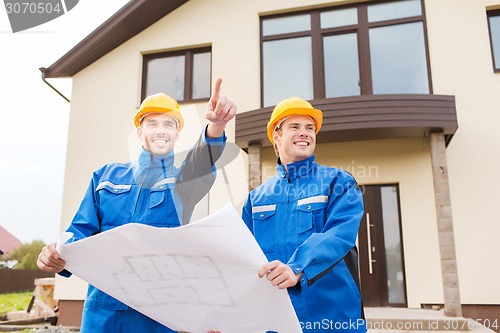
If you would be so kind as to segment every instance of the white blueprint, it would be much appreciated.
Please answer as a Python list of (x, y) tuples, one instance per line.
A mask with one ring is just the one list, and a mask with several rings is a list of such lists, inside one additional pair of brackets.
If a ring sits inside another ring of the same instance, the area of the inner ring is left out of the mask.
[(228, 204), (220, 210), (197, 222), (176, 228), (157, 228), (140, 224), (128, 224), (73, 243), (60, 245), (65, 242), (61, 239), (58, 248), (61, 256), (66, 262), (66, 269), (91, 284), (119, 300), (172, 329), (196, 333), (218, 330), (224, 333), (255, 333), (269, 330), (284, 333), (298, 333), (302, 331), (286, 290), (279, 290), (264, 278), (258, 278), (257, 271), (267, 260), (254, 238), (232, 206)]

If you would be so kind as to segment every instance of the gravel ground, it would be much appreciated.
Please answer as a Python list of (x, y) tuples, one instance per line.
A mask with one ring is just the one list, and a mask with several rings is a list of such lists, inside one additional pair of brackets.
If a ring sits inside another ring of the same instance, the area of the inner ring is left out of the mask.
[(17, 325), (0, 325), (0, 332), (29, 333), (71, 333), (80, 332), (79, 328), (68, 327), (56, 326), (45, 326), (35, 327), (32, 325), (27, 326)]
[(80, 330), (78, 329), (65, 327), (59, 326), (60, 327), (54, 326), (49, 326), (51, 327), (38, 328), (32, 331), (32, 333), (70, 333), (79, 332)]

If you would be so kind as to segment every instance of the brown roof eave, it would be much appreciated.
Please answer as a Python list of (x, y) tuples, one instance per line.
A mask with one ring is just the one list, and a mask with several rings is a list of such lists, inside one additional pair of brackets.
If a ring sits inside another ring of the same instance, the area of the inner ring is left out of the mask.
[(52, 78), (71, 77), (128, 40), (144, 30), (189, 0), (132, 0), (116, 13), (48, 68), (44, 69), (44, 78)]

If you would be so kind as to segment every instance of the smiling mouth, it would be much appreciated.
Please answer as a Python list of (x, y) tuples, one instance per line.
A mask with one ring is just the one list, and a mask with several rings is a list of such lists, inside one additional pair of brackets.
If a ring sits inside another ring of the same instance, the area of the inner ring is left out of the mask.
[(310, 145), (310, 143), (308, 142), (303, 141), (300, 141), (293, 143), (297, 146), (306, 147)]
[(153, 143), (165, 144), (170, 140), (164, 139), (153, 139), (153, 141), (152, 139)]

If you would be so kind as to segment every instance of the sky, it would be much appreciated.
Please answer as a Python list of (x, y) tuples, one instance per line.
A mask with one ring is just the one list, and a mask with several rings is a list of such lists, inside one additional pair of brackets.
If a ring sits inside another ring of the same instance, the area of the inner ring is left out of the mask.
[[(65, 14), (49, 22), (22, 32), (13, 33), (4, 6), (0, 5), (0, 123), (2, 127), (0, 131), (0, 225), (23, 243), (41, 240), (46, 243), (56, 241), (59, 235), (65, 163), (70, 106), (66, 101), (42, 81), (39, 67), (48, 67), (52, 64), (126, 4), (129, 0), (80, 0), (76, 6)], [(49, 79), (48, 81), (69, 98), (71, 97), (71, 78), (66, 79)]]

